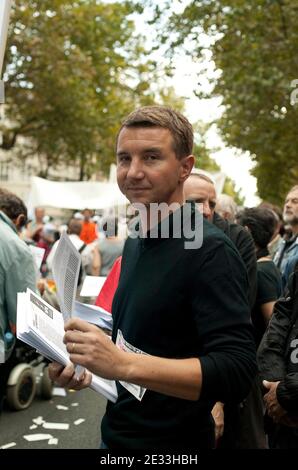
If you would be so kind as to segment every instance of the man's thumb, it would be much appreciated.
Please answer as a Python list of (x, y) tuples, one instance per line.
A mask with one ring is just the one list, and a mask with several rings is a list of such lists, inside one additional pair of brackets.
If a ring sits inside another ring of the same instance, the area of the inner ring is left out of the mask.
[(263, 380), (263, 382), (262, 382), (264, 387), (267, 389), (270, 389), (271, 382), (267, 381), (268, 380)]

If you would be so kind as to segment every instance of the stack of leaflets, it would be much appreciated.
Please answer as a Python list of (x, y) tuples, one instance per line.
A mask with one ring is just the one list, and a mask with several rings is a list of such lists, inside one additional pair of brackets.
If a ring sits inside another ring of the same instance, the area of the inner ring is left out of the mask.
[[(17, 337), (21, 340), (35, 349), (45, 357), (52, 361), (56, 361), (61, 364), (66, 365), (70, 362), (69, 355), (63, 342), (64, 330), (64, 323), (63, 318), (60, 312), (46, 302), (39, 296), (27, 288), (27, 293), (18, 293), (17, 318)], [(115, 402), (117, 398), (117, 391), (115, 382), (101, 378), (92, 374), (91, 388), (105, 396), (109, 400)]]
[[(17, 338), (28, 344), (48, 359), (53, 360), (65, 365), (70, 362), (68, 353), (63, 342), (64, 330), (64, 322), (74, 315), (107, 330), (112, 330), (112, 315), (99, 307), (75, 302), (77, 283), (81, 260), (80, 254), (64, 232), (59, 242), (53, 262), (53, 271), (61, 313), (42, 299), (40, 296), (28, 289), (26, 293), (18, 293), (17, 318)], [(117, 398), (117, 390), (115, 382), (93, 375), (90, 387), (103, 395), (111, 401), (115, 402)], [(79, 376), (84, 369), (76, 365), (76, 372)]]
[(101, 307), (93, 305), (86, 304), (76, 301), (75, 300), (74, 312), (74, 316), (93, 324), (103, 329), (111, 331), (113, 323), (112, 315)]

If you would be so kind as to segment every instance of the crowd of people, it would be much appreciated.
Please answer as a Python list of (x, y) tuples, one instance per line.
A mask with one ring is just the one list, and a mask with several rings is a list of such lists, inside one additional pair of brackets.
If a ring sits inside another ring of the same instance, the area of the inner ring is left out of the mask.
[[(75, 212), (66, 227), (69, 238), (81, 255), (82, 267), (79, 282), (81, 286), (85, 275), (108, 276), (99, 297), (113, 317), (112, 341), (101, 329), (73, 317), (65, 326), (65, 341), (71, 363), (65, 367), (57, 363), (50, 364), (50, 378), (62, 386), (80, 390), (90, 385), (91, 372), (117, 381), (118, 397), (116, 403), (109, 402), (102, 423), (102, 448), (114, 449), (121, 448), (173, 449), (192, 448), (298, 448), (298, 332), (296, 322), (298, 309), (298, 185), (288, 189), (283, 210), (265, 201), (255, 208), (239, 208), (229, 195), (217, 195), (213, 179), (194, 167), (192, 126), (183, 115), (167, 107), (147, 106), (136, 110), (124, 120), (116, 137), (118, 186), (137, 211), (126, 241), (118, 237), (118, 221), (105, 219), (98, 224), (92, 220), (92, 211)], [(18, 197), (0, 189), (0, 339), (5, 347), (0, 368), (0, 403), (4, 398), (9, 363), (14, 344), (5, 340), (7, 333), (15, 335), (16, 315), (16, 294), (29, 287), (46, 296), (48, 282), (52, 277), (52, 264), (61, 231), (46, 215), (43, 208), (36, 208), (34, 220), (28, 223), (26, 206)], [(37, 282), (30, 244), (45, 250)], [(86, 370), (79, 379), (75, 376), (73, 364), (81, 364)], [(191, 243), (201, 235), (199, 246)], [(162, 208), (154, 218), (156, 205)]]

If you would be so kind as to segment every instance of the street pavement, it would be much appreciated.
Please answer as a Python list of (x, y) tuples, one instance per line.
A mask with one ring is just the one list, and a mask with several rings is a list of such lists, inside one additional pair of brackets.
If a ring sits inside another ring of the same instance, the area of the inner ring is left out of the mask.
[[(98, 449), (100, 444), (100, 422), (105, 410), (106, 400), (99, 394), (89, 389), (85, 389), (78, 392), (66, 390), (66, 396), (55, 396), (50, 400), (46, 400), (36, 397), (33, 402), (27, 410), (17, 411), (12, 411), (6, 408), (0, 416), (0, 448), (12, 442), (17, 444), (10, 449)], [(40, 417), (39, 422), (43, 420), (47, 423), (69, 423), (69, 430), (45, 429), (42, 424), (37, 424), (36, 429), (30, 429), (30, 426), (34, 425), (33, 419)], [(22, 436), (36, 433), (41, 434), (49, 434), (54, 438), (58, 439), (57, 444), (49, 444), (49, 439), (39, 441), (29, 442)], [(74, 423), (80, 419), (84, 419), (84, 421), (78, 424)], [(58, 409), (57, 406), (61, 406), (69, 409)]]

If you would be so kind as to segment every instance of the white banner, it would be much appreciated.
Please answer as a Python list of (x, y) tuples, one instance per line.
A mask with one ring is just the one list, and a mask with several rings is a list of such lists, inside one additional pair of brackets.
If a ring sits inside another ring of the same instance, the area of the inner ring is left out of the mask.
[(51, 181), (37, 177), (32, 177), (31, 184), (31, 189), (27, 203), (29, 211), (33, 208), (42, 206), (47, 207), (82, 210), (87, 208), (90, 209), (104, 209), (120, 205), (124, 205), (129, 202), (120, 191), (116, 183), (102, 182), (57, 182)]

